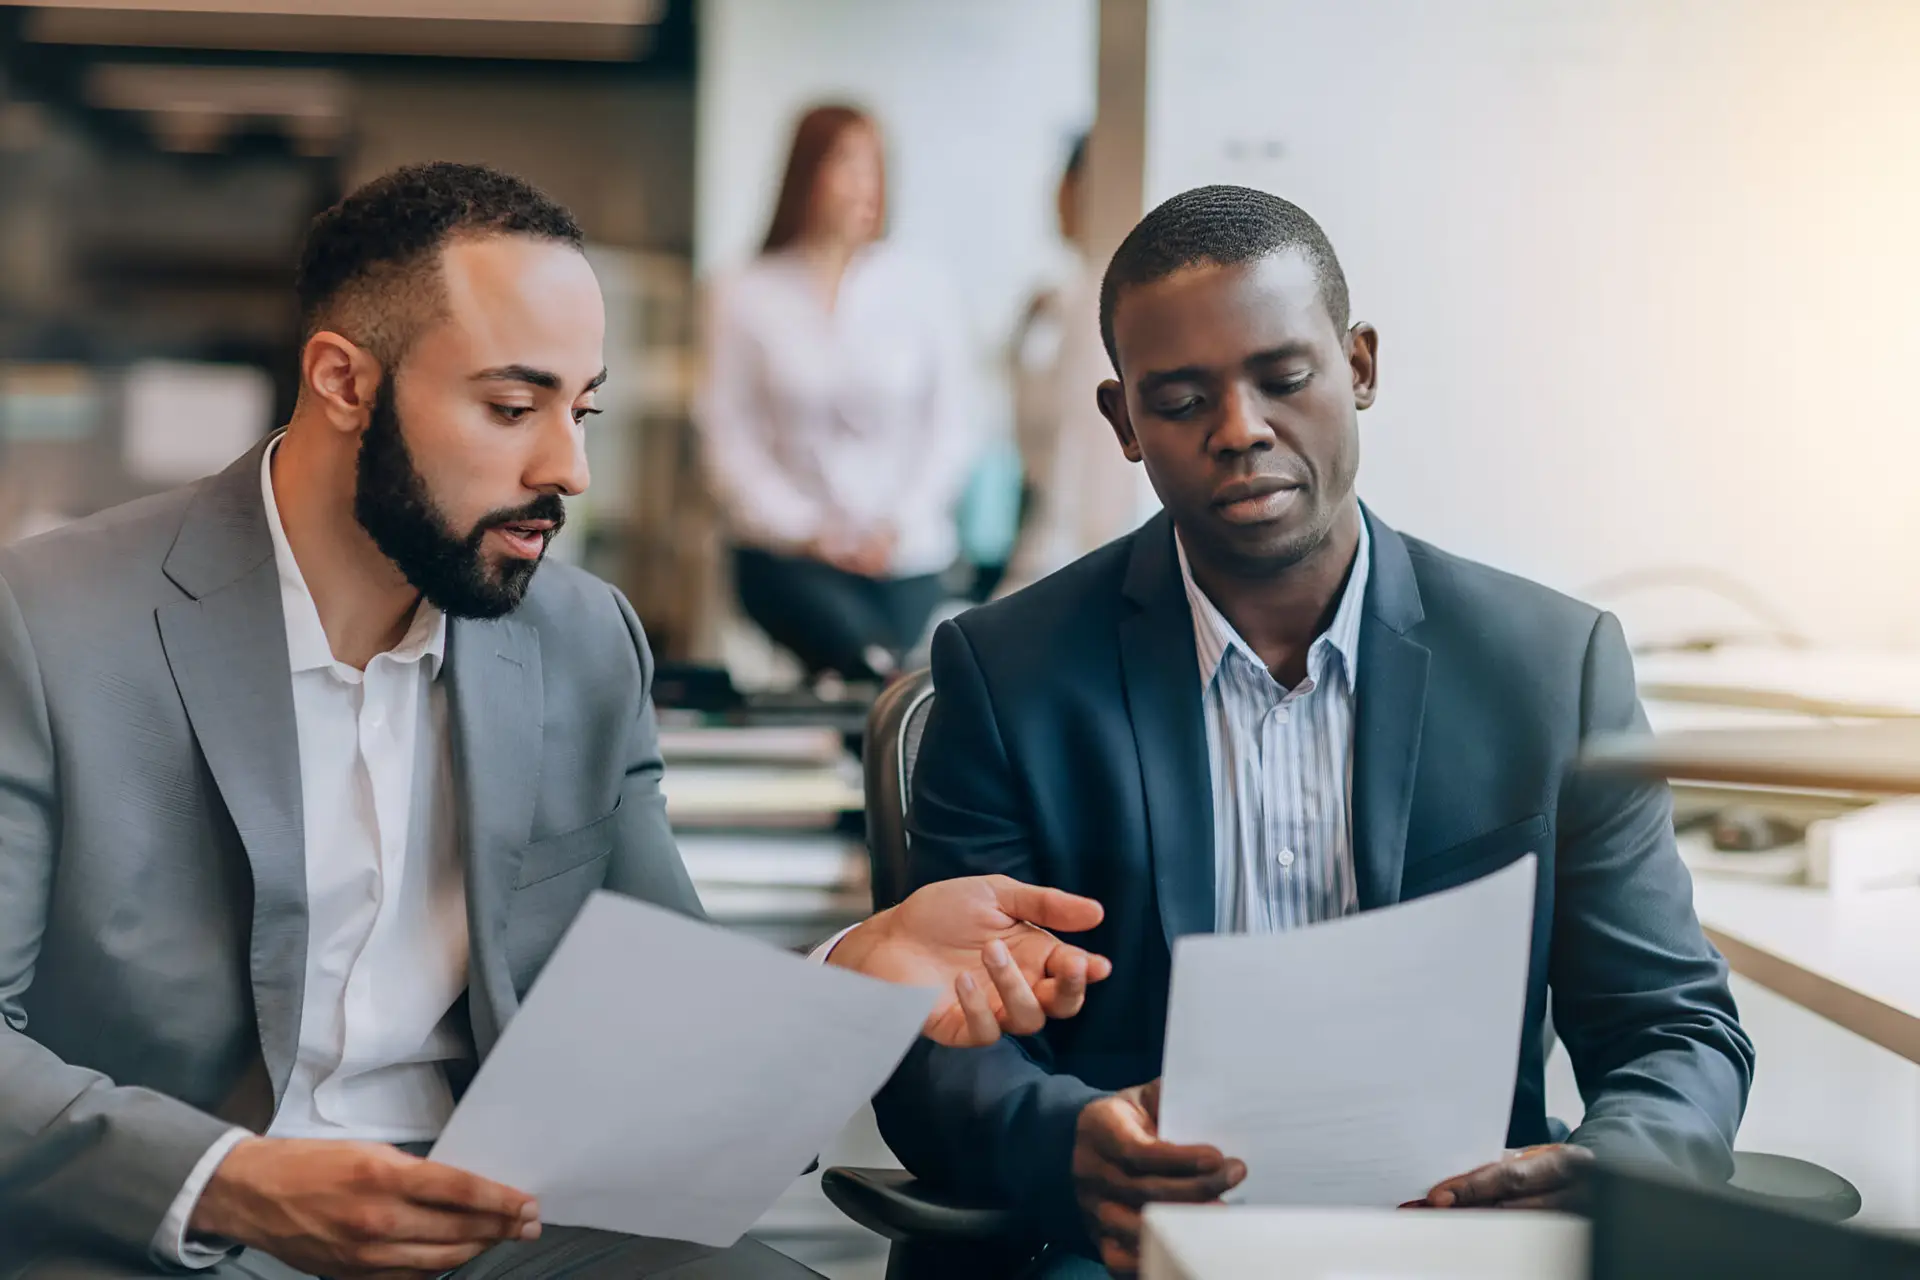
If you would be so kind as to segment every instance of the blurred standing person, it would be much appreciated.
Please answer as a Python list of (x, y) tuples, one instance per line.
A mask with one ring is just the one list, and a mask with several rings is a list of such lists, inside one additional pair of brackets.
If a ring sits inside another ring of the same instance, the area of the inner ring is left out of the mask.
[(885, 239), (885, 178), (882, 139), (874, 119), (851, 107), (828, 105), (809, 110), (798, 124), (766, 244), (753, 262), (717, 283), (710, 296), (706, 381), (697, 407), (711, 483), (734, 540), (737, 589), (743, 610), (814, 675), (830, 671), (852, 680), (885, 679), (917, 641), (942, 593), (940, 576), (957, 557), (954, 507), (965, 483), (976, 439), (960, 305), (935, 271)]
[(1020, 534), (997, 594), (1016, 591), (1136, 528), (1157, 505), (1140, 469), (1125, 459), (1096, 404), (1095, 389), (1112, 374), (1099, 332), (1099, 268), (1092, 262), (1086, 238), (1086, 134), (1074, 142), (1055, 194), (1059, 233), (1074, 254), (1073, 270), (1065, 283), (1036, 293), (1016, 330), (1012, 345), (1015, 425), (1025, 477)]

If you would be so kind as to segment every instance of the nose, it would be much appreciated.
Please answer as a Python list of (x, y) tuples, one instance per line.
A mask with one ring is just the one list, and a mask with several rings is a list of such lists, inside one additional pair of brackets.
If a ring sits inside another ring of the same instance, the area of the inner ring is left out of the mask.
[(590, 473), (586, 454), (584, 426), (574, 420), (571, 406), (562, 404), (546, 417), (529, 461), (525, 482), (528, 488), (565, 497), (577, 496), (589, 489)]
[(1209, 447), (1216, 453), (1234, 454), (1273, 449), (1277, 443), (1275, 433), (1264, 417), (1261, 398), (1253, 386), (1243, 381), (1236, 381), (1230, 385), (1223, 402), (1218, 423), (1208, 438)]

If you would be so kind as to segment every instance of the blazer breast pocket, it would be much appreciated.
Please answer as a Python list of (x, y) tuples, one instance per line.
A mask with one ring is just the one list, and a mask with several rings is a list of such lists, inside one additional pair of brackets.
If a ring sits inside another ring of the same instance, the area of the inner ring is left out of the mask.
[(620, 807), (617, 802), (613, 810), (591, 823), (567, 832), (535, 841), (523, 847), (513, 884), (516, 890), (526, 888), (604, 859), (613, 849)]
[(1546, 816), (1538, 814), (1458, 843), (1436, 853), (1408, 859), (1403, 875), (1402, 899), (1427, 895), (1463, 885), (1506, 867), (1530, 852), (1544, 857), (1550, 830)]

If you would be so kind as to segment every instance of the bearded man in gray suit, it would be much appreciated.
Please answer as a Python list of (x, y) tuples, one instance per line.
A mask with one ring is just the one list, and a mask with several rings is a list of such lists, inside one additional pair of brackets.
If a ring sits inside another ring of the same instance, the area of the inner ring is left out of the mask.
[[(313, 1274), (799, 1276), (813, 1273), (751, 1242), (727, 1250), (547, 1227), (529, 1196), (420, 1158), (587, 896), (602, 887), (696, 915), (700, 909), (665, 823), (647, 644), (630, 606), (607, 584), (541, 557), (588, 477), (582, 432), (603, 379), (604, 306), (573, 217), (527, 184), (482, 167), (438, 164), (403, 169), (369, 184), (317, 219), (300, 262), (301, 396), (289, 426), (209, 481), (121, 508), (0, 554), (0, 1276), (109, 1276), (198, 1268), (226, 1277)], [(1087, 900), (991, 877), (932, 887), (839, 940), (828, 960), (887, 978), (950, 987), (926, 1030), (947, 1044), (978, 1043), (1072, 1013), (1107, 964), (1033, 926), (1084, 930), (1100, 917)]]

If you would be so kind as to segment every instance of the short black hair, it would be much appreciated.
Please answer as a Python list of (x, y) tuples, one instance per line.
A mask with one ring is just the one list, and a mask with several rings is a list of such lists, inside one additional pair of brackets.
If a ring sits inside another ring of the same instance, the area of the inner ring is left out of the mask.
[(440, 308), (438, 253), (458, 237), (519, 234), (582, 248), (585, 235), (569, 210), (524, 180), (483, 165), (445, 162), (405, 165), (370, 181), (315, 218), (304, 242), (296, 279), (303, 342), (328, 327), (373, 352), (390, 369), (400, 359), (418, 326)]
[(1344, 332), (1349, 323), (1349, 302), (1345, 278), (1331, 243), (1315, 220), (1296, 205), (1269, 193), (1233, 185), (1213, 185), (1192, 189), (1168, 199), (1146, 215), (1125, 238), (1108, 265), (1100, 290), (1100, 322), (1102, 339), (1117, 373), (1119, 366), (1113, 328), (1114, 308), (1123, 289), (1160, 280), (1182, 269), (1200, 264), (1239, 265), (1282, 252), (1302, 252), (1314, 271), (1323, 303), (1337, 330)]

